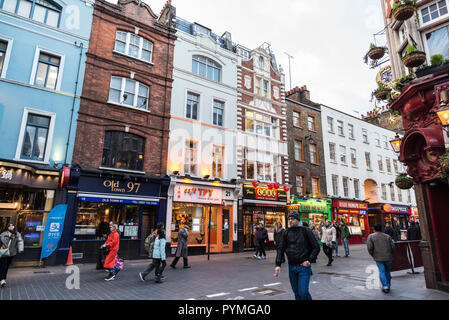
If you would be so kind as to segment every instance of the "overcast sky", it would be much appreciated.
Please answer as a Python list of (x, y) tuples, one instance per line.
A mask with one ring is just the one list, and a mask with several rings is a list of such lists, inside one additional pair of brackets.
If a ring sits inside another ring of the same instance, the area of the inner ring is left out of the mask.
[[(363, 63), (363, 58), (373, 40), (373, 34), (383, 29), (383, 24), (380, 0), (226, 0), (222, 1), (212, 0), (172, 0), (172, 4), (176, 7), (178, 16), (191, 22), (197, 22), (211, 29), (214, 33), (221, 35), (226, 31), (231, 32), (233, 41), (254, 50), (264, 42), (269, 42), (278, 62), (283, 67), (286, 77), (286, 90), (290, 88), (288, 61), (285, 51), (294, 57), (291, 61), (292, 87), (306, 85), (311, 93), (311, 100), (340, 110), (355, 116), (359, 116), (355, 111), (365, 114), (373, 109), (374, 101), (370, 103), (370, 94), (377, 87), (375, 79), (378, 70), (372, 70)], [(152, 9), (158, 15), (166, 0), (144, 0)], [(386, 45), (385, 37), (378, 39), (379, 44)]]

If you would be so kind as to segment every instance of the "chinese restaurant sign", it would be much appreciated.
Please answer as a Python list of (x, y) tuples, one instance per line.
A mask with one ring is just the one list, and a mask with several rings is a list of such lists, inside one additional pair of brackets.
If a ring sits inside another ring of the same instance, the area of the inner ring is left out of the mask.
[(257, 200), (276, 201), (286, 202), (287, 200), (287, 194), (284, 190), (280, 189), (274, 189), (276, 188), (270, 189), (265, 186), (256, 187), (256, 188), (249, 186), (244, 186), (244, 198), (249, 199)]
[(204, 203), (222, 204), (222, 197), (223, 193), (221, 189), (207, 186), (189, 185), (176, 185), (174, 195), (174, 201), (181, 202)]

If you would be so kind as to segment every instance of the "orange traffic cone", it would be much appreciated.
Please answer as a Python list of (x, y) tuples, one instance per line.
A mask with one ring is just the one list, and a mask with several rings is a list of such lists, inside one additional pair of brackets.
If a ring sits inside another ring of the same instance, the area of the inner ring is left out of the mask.
[(70, 247), (70, 248), (67, 261), (66, 264), (66, 266), (73, 265), (72, 252), (72, 247)]

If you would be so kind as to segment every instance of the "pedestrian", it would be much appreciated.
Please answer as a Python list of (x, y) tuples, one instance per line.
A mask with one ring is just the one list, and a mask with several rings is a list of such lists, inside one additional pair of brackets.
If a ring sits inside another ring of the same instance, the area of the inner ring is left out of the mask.
[(151, 231), (151, 232), (145, 240), (144, 243), (145, 250), (148, 252), (148, 257), (153, 260), (152, 261), (145, 270), (144, 272), (139, 273), (140, 277), (142, 281), (145, 281), (145, 277), (150, 273), (159, 265), (160, 261), (155, 261), (155, 259), (153, 256), (154, 252), (154, 248), (155, 242), (158, 236), (158, 230), (163, 228), (163, 224), (159, 223), (154, 231)]
[(421, 236), (420, 231), (416, 225), (417, 224), (413, 221), (412, 221), (410, 226), (407, 231), (407, 240), (410, 241), (414, 241), (421, 240)]
[(327, 266), (331, 266), (331, 265), (333, 261), (332, 254), (334, 246), (335, 248), (336, 236), (336, 231), (331, 222), (331, 221), (327, 220), (325, 225), (322, 230), (322, 237), (321, 239), (323, 247), (323, 251), (328, 258), (328, 262)]
[(259, 253), (260, 247), (258, 239), (258, 233), (260, 232), (260, 228), (259, 225), (256, 225), (255, 230), (253, 241), (253, 242), (255, 249), (255, 254), (252, 256), (256, 259), (259, 259)]
[[(282, 235), (285, 231), (285, 229), (283, 227), (281, 222), (279, 220), (276, 224), (276, 227), (274, 233), (274, 242), (276, 250), (279, 246), (280, 240), (282, 236)], [(285, 261), (285, 257), (282, 257), (283, 261), (284, 263)]]
[(151, 235), (155, 234), (154, 239), (150, 245), (150, 249), (149, 254), (151, 254), (152, 262), (144, 272), (138, 273), (142, 281), (145, 281), (145, 277), (155, 269), (155, 281), (159, 283), (166, 279), (162, 275), (162, 274), (166, 264), (166, 243), (165, 232), (163, 224), (158, 224), (156, 231)]
[(259, 243), (259, 260), (264, 259), (266, 259), (265, 244), (268, 240), (268, 233), (267, 228), (266, 230), (261, 222), (259, 229), (261, 230), (257, 233), (257, 239)]
[(188, 231), (189, 227), (185, 225), (180, 229), (178, 233), (177, 249), (176, 251), (175, 258), (170, 265), (171, 267), (175, 269), (178, 261), (180, 257), (183, 257), (184, 268), (191, 268), (191, 267), (188, 263), (188, 235), (189, 235)]
[(386, 222), (385, 227), (384, 233), (389, 235), (394, 241), (397, 241), (397, 236), (395, 230), (392, 228), (390, 223), (388, 222)]
[(291, 212), (288, 217), (289, 228), (282, 234), (277, 252), (274, 276), (278, 277), (281, 270), (282, 258), (286, 252), (289, 266), (289, 280), (296, 300), (313, 300), (309, 291), (309, 285), (311, 274), (311, 263), (315, 262), (320, 249), (318, 242), (310, 229), (299, 225), (300, 219), (299, 213)]
[(16, 231), (15, 224), (9, 223), (5, 231), (0, 234), (0, 245), (1, 249), (5, 249), (7, 250), (2, 250), (3, 254), (0, 258), (0, 285), (3, 289), (6, 285), (7, 274), (11, 263), (14, 257), (18, 254), (24, 251), (24, 245), (23, 240), (20, 233)]
[(339, 242), (341, 231), (341, 230), (338, 224), (337, 220), (335, 220), (333, 224), (334, 227), (336, 231), (336, 238), (335, 249), (333, 253), (333, 256), (340, 257), (340, 255), (338, 253), (338, 248)]
[(118, 226), (114, 223), (110, 225), (110, 233), (106, 242), (102, 247), (108, 247), (108, 253), (104, 263), (104, 268), (109, 270), (109, 274), (107, 278), (104, 279), (107, 281), (111, 281), (115, 279), (115, 277), (120, 270), (118, 266), (116, 266), (116, 261), (117, 255), (119, 248), (120, 238), (119, 234), (117, 230)]
[(420, 227), (419, 222), (416, 221), (415, 224), (416, 222), (416, 226), (418, 230), (419, 238), (422, 239), (422, 235)]
[(318, 242), (320, 239), (320, 235), (316, 228), (316, 227), (313, 223), (312, 225), (311, 223), (310, 228), (316, 239)]
[(345, 256), (343, 257), (348, 257), (350, 256), (349, 243), (350, 232), (349, 228), (346, 223), (347, 222), (343, 220), (341, 221), (340, 232), (341, 232), (340, 235), (342, 243), (344, 247), (345, 252)]
[(379, 276), (382, 286), (382, 291), (386, 293), (390, 292), (391, 286), (391, 271), (392, 257), (395, 247), (393, 239), (388, 235), (382, 232), (382, 226), (379, 224), (375, 224), (374, 227), (375, 233), (369, 235), (367, 241), (367, 248), (369, 253), (373, 258), (378, 266), (379, 272)]
[[(104, 269), (103, 265), (105, 260), (108, 253), (108, 247), (106, 246), (100, 246), (98, 251), (97, 258), (97, 262), (96, 269), (98, 270), (102, 270)], [(99, 230), (98, 232), (100, 237), (102, 237), (106, 241), (110, 233), (110, 227), (114, 224), (111, 220), (108, 224), (105, 220), (101, 223), (100, 222)]]

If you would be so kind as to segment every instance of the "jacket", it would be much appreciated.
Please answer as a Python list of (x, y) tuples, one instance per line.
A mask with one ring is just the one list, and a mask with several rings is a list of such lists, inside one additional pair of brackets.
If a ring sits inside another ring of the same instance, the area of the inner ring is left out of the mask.
[(263, 228), (256, 234), (256, 236), (258, 241), (266, 241), (264, 240), (268, 239), (268, 233), (267, 229)]
[(155, 231), (149, 235), (145, 241), (146, 242), (148, 242), (148, 255), (151, 259), (153, 257), (154, 243), (157, 236), (157, 232)]
[(395, 247), (393, 240), (390, 236), (382, 232), (376, 232), (369, 235), (367, 241), (367, 247), (369, 254), (373, 257), (376, 262), (383, 262), (392, 261), (392, 258)]
[(416, 227), (409, 227), (409, 229), (407, 231), (407, 238), (409, 241), (420, 240), (421, 240), (421, 234), (419, 229), (415, 226)]
[(115, 259), (117, 255), (119, 248), (120, 236), (116, 229), (115, 231), (110, 234), (106, 242), (109, 246), (109, 252), (105, 260), (104, 264), (104, 268), (106, 269), (110, 269), (114, 268), (115, 264)]
[[(10, 257), (16, 256), (20, 252), (24, 251), (24, 245), (23, 240), (19, 232), (18, 234), (18, 231), (15, 235), (8, 231), (6, 231), (0, 234), (0, 246), (3, 248), (7, 248), (9, 244)], [(11, 241), (10, 245), (9, 243)]]
[(333, 225), (333, 226), (336, 230), (336, 239), (340, 239), (341, 237), (341, 229), (338, 225), (334, 224)]
[(300, 226), (289, 228), (283, 232), (277, 251), (276, 262), (276, 266), (281, 266), (284, 255), (286, 253), (289, 265), (297, 266), (302, 264), (303, 262), (308, 261), (312, 263), (315, 262), (320, 251), (320, 247), (315, 237), (309, 228)]
[(283, 228), (279, 228), (281, 229), (275, 229), (274, 234), (274, 241), (276, 246), (278, 246), (280, 242), (280, 238), (282, 237), (283, 232), (285, 232), (285, 229)]
[(399, 240), (397, 238), (397, 234), (395, 230), (391, 227), (386, 227), (384, 233), (388, 235), (395, 241)]
[(346, 223), (342, 225), (340, 229), (341, 231), (341, 239), (344, 239), (349, 238), (350, 234), (349, 228), (348, 227)]
[(157, 259), (166, 260), (166, 239), (157, 237), (154, 242), (153, 254), (152, 257), (153, 259)]
[(188, 232), (185, 228), (181, 228), (178, 233), (178, 237), (176, 254), (174, 255), (177, 257), (182, 257), (187, 258), (188, 256)]
[(325, 227), (323, 227), (322, 232), (322, 236), (321, 241), (327, 245), (330, 246), (332, 245), (332, 242), (336, 242), (336, 229), (331, 225), (329, 228)]

